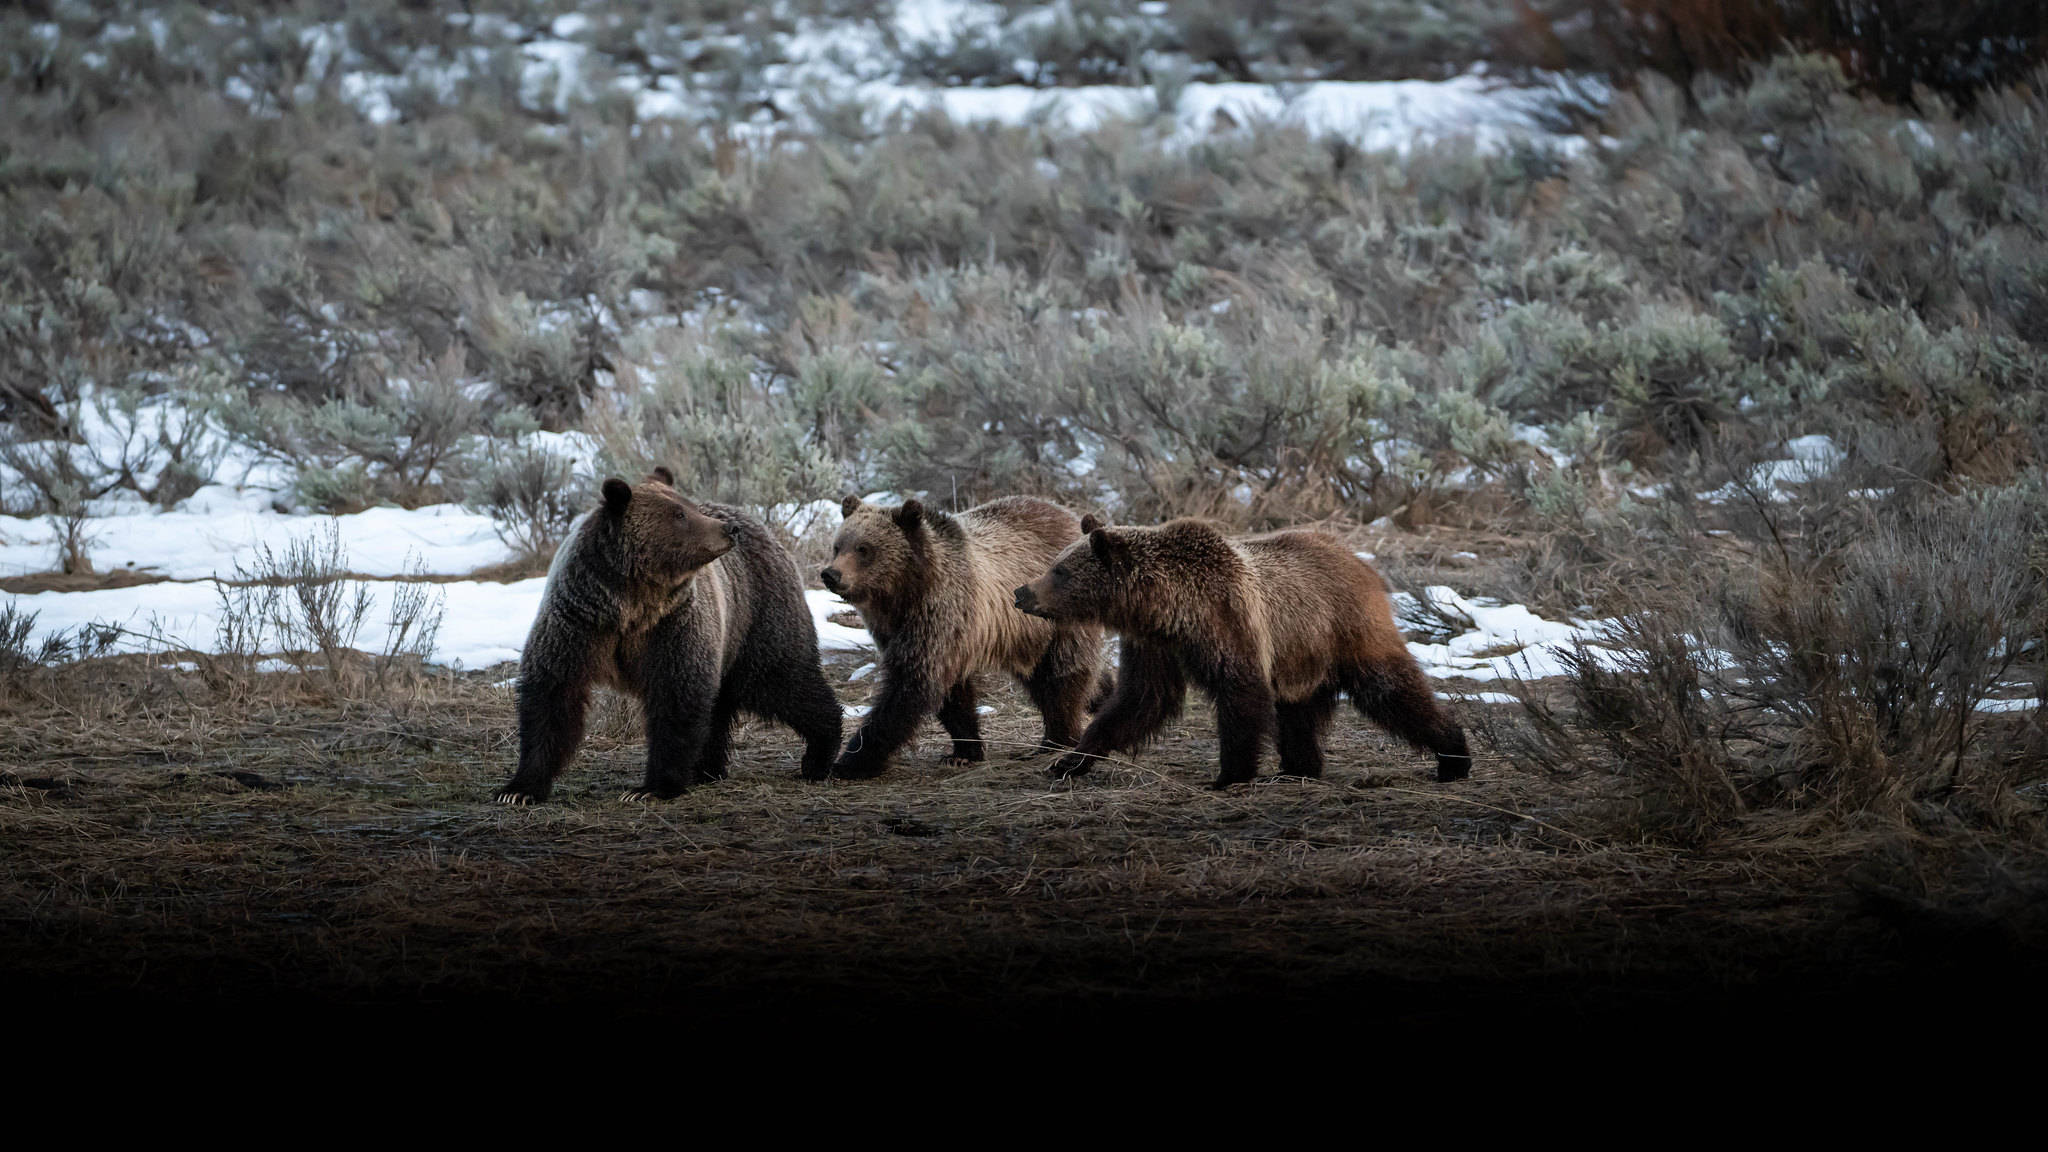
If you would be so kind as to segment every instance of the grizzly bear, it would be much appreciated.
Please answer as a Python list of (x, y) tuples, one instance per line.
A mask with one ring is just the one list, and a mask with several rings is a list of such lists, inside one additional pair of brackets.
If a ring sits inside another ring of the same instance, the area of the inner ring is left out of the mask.
[(591, 686), (599, 683), (639, 698), (646, 718), (647, 762), (644, 783), (626, 799), (672, 798), (694, 783), (726, 776), (731, 728), (740, 710), (785, 723), (805, 738), (804, 777), (823, 779), (841, 737), (841, 709), (820, 668), (815, 628), (793, 560), (762, 526), (732, 507), (689, 501), (676, 492), (668, 469), (658, 469), (637, 487), (615, 477), (604, 481), (601, 506), (578, 519), (551, 566), (540, 609), (524, 650), (518, 680), (519, 762), (516, 774), (494, 797), (502, 804), (542, 802), (582, 741)]
[(985, 669), (1007, 671), (1021, 681), (1045, 720), (1041, 750), (1071, 748), (1080, 733), (1101, 661), (1101, 628), (1093, 623), (1056, 624), (1014, 612), (1009, 589), (1045, 569), (1065, 546), (1081, 536), (1073, 514), (1042, 499), (1006, 497), (952, 515), (928, 508), (915, 498), (892, 510), (850, 496), (843, 501), (844, 522), (835, 539), (831, 564), (820, 573), (824, 585), (856, 607), (878, 644), (881, 682), (875, 704), (832, 769), (833, 776), (864, 778), (882, 773), (891, 757), (934, 712), (952, 739), (952, 762), (966, 765), (984, 760), (974, 676)]
[(1395, 626), (1385, 584), (1376, 571), (1326, 534), (1296, 530), (1232, 540), (1206, 522), (1183, 519), (1152, 528), (1106, 528), (1090, 521), (1086, 538), (1066, 548), (1046, 573), (1015, 591), (1015, 605), (1022, 611), (1061, 624), (1100, 624), (1121, 635), (1116, 690), (1073, 749), (1052, 766), (1058, 777), (1086, 772), (1095, 757), (1136, 747), (1180, 713), (1190, 678), (1215, 698), (1220, 746), (1219, 788), (1254, 779), (1265, 737), (1276, 729), (1282, 775), (1318, 777), (1324, 765), (1323, 743), (1340, 691), (1367, 717), (1417, 748), (1436, 753), (1438, 781), (1463, 779), (1471, 765), (1465, 734), (1439, 703)]

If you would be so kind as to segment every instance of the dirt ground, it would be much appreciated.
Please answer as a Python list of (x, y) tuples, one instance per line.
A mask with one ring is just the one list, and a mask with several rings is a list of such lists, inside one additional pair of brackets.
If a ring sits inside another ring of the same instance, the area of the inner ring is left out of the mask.
[[(486, 802), (510, 770), (516, 741), (507, 668), (430, 681), (375, 703), (328, 704), (280, 679), (233, 703), (155, 660), (124, 658), (70, 674), (100, 678), (91, 693), (52, 682), (7, 706), (0, 744), (0, 969), (47, 996), (193, 1004), (277, 1000), (316, 1005), (600, 1005), (613, 1012), (870, 1014), (959, 1011), (1023, 1023), (1050, 1013), (1175, 1013), (1192, 1005), (1316, 1019), (1347, 1004), (1384, 1019), (1485, 1018), (1499, 1011), (1622, 1012), (1643, 1001), (1706, 1006), (1814, 992), (1853, 998), (1860, 982), (1906, 977), (1924, 962), (1898, 924), (1858, 903), (1846, 878), (1853, 856), (1821, 845), (1736, 844), (1685, 851), (1607, 845), (1583, 827), (1590, 788), (1520, 773), (1483, 754), (1469, 782), (1436, 785), (1431, 763), (1347, 712), (1334, 728), (1329, 777), (1208, 792), (1215, 752), (1212, 714), (1198, 707), (1153, 750), (1070, 783), (1047, 780), (1042, 759), (1020, 759), (1039, 723), (1015, 688), (988, 683), (990, 761), (970, 770), (946, 766), (939, 728), (881, 780), (808, 784), (795, 775), (801, 745), (786, 729), (756, 724), (738, 735), (733, 777), (667, 803), (623, 804), (618, 796), (639, 779), (642, 750), (629, 707), (604, 704), (584, 752), (547, 805), (522, 811)], [(848, 682), (860, 658), (832, 657), (827, 672), (848, 704), (863, 701), (872, 682)]]

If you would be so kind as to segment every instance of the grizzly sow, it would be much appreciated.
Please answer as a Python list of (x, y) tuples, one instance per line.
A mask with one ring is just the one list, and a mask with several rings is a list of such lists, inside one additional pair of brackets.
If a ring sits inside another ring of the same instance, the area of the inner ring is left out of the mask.
[(880, 648), (881, 682), (876, 703), (831, 770), (835, 776), (858, 778), (876, 776), (933, 712), (952, 738), (952, 761), (965, 764), (985, 759), (973, 676), (984, 670), (1008, 671), (1020, 680), (1045, 719), (1042, 748), (1071, 748), (1080, 733), (1100, 665), (1101, 628), (1092, 622), (1055, 623), (1023, 616), (1012, 609), (1010, 589), (1046, 568), (1061, 549), (1081, 535), (1074, 515), (1042, 499), (1009, 496), (953, 515), (927, 508), (915, 499), (891, 510), (848, 496), (843, 504), (845, 518), (821, 581), (857, 608)]
[(1116, 690), (1071, 752), (1052, 766), (1056, 776), (1086, 772), (1095, 757), (1139, 746), (1182, 710), (1188, 678), (1210, 693), (1216, 702), (1221, 764), (1215, 788), (1253, 779), (1265, 736), (1276, 729), (1281, 774), (1317, 778), (1324, 767), (1323, 743), (1340, 691), (1364, 714), (1413, 746), (1436, 753), (1439, 781), (1461, 780), (1471, 766), (1464, 732), (1441, 707), (1395, 626), (1384, 582), (1376, 571), (1325, 534), (1293, 530), (1231, 541), (1207, 522), (1180, 519), (1154, 528), (1106, 528), (1089, 520), (1086, 538), (1066, 548), (1047, 572), (1014, 592), (1019, 610), (1060, 624), (1102, 624), (1122, 637)]
[(601, 684), (638, 697), (646, 714), (647, 762), (644, 784), (627, 799), (672, 798), (694, 783), (726, 776), (731, 724), (741, 710), (790, 725), (807, 741), (803, 775), (822, 779), (841, 736), (841, 709), (820, 670), (816, 633), (792, 560), (762, 526), (732, 507), (693, 503), (675, 492), (669, 471), (659, 468), (639, 486), (608, 478), (600, 507), (579, 519), (551, 567), (540, 610), (523, 654), (518, 684), (520, 756), (517, 774), (495, 796), (501, 804), (542, 802), (582, 741), (591, 686)]

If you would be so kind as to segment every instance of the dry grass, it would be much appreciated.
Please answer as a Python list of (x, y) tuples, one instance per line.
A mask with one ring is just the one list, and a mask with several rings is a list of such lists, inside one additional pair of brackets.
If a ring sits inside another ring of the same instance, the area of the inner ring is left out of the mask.
[[(1484, 757), (1467, 784), (1436, 786), (1423, 761), (1351, 716), (1338, 722), (1329, 779), (1206, 792), (1215, 752), (1211, 716), (1198, 710), (1144, 757), (1059, 785), (1002, 751), (1036, 741), (1036, 722), (1014, 690), (990, 692), (992, 761), (967, 771), (943, 766), (935, 739), (878, 782), (806, 784), (795, 775), (801, 746), (782, 729), (758, 726), (740, 734), (733, 778), (662, 805), (623, 805), (616, 797), (639, 777), (641, 752), (628, 709), (608, 705), (553, 803), (528, 812), (485, 802), (513, 760), (514, 723), (504, 670), (422, 682), (381, 704), (327, 702), (280, 676), (243, 704), (219, 703), (192, 674), (126, 656), (32, 674), (1, 727), (0, 967), (37, 986), (181, 1001), (286, 994), (328, 1002), (459, 1002), (507, 992), (528, 1003), (596, 1001), (653, 1007), (710, 996), (722, 1012), (786, 1003), (1008, 1005), (1219, 1002), (1248, 995), (1305, 1007), (1393, 986), (1473, 1003), (1618, 990), (1715, 994), (1787, 979), (1821, 983), (1897, 969), (1896, 924), (1845, 901), (1854, 867), (1869, 868), (1868, 832), (1797, 840), (1753, 833), (1682, 851), (1607, 840), (1588, 786), (1523, 774)], [(835, 657), (828, 671), (850, 703), (868, 686), (845, 681), (856, 661)], [(1891, 870), (1888, 908), (1915, 908)]]

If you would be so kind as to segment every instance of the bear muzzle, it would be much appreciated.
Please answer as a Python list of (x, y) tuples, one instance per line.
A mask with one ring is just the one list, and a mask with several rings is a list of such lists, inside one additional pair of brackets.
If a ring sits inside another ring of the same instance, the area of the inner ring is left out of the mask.
[(1015, 589), (1013, 596), (1016, 609), (1028, 615), (1041, 616), (1045, 615), (1040, 609), (1037, 595), (1028, 584)]
[(825, 587), (836, 594), (842, 591), (844, 586), (843, 578), (839, 570), (833, 567), (826, 567), (820, 574), (821, 580)]

